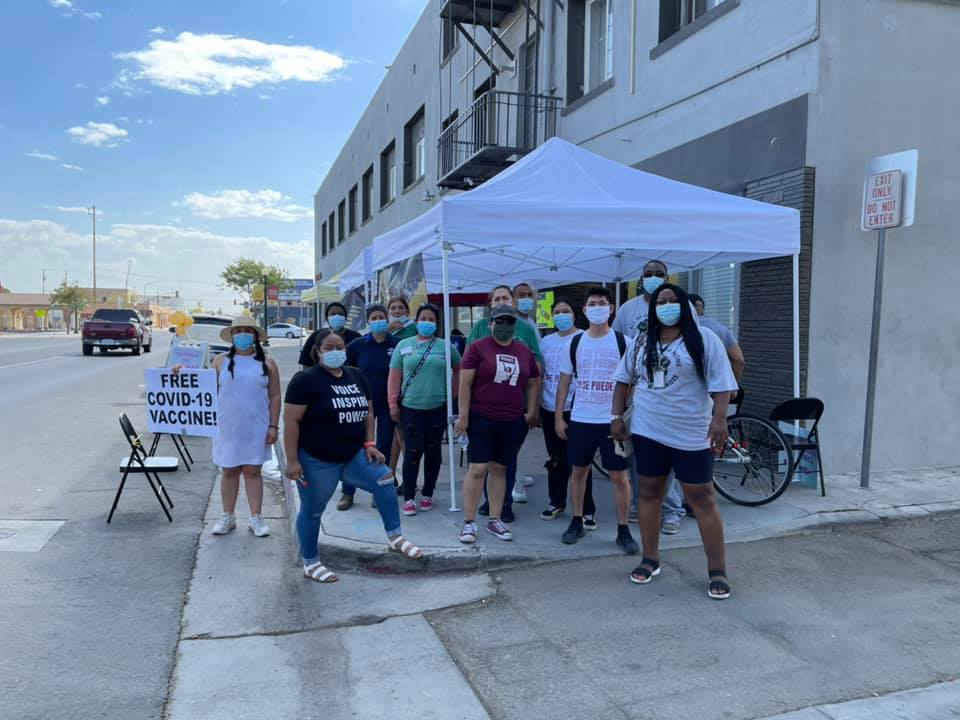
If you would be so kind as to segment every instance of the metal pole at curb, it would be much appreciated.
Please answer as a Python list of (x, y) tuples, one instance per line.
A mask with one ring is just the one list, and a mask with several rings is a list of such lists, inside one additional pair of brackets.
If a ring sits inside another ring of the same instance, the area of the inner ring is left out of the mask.
[(860, 487), (865, 488), (869, 487), (875, 395), (877, 365), (881, 312), (885, 246), (886, 240), (886, 228), (881, 228), (878, 232), (878, 241), (872, 322), (868, 361), (868, 369), (866, 403), (860, 482)]

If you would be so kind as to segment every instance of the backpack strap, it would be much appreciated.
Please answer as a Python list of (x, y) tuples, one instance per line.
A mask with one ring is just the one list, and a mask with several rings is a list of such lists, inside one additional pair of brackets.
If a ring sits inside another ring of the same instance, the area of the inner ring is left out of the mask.
[(627, 347), (626, 338), (622, 332), (614, 330), (619, 353), (619, 355), (622, 359), (626, 351)]
[(573, 369), (573, 377), (577, 377), (577, 352), (581, 338), (583, 334), (582, 332), (577, 334), (571, 339), (570, 350), (570, 357)]

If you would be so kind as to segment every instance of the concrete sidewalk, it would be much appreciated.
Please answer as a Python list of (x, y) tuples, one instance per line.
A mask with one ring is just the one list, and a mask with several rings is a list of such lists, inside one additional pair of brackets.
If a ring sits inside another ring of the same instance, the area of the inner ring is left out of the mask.
[[(531, 432), (520, 454), (519, 476), (533, 476), (534, 485), (526, 489), (530, 502), (513, 506), (517, 521), (510, 526), (515, 538), (512, 542), (501, 542), (486, 532), (481, 521), (479, 543), (466, 547), (457, 540), (463, 512), (451, 509), (447, 464), (442, 469), (433, 511), (402, 518), (404, 535), (424, 549), (425, 559), (414, 567), (386, 550), (382, 523), (376, 510), (370, 507), (370, 495), (359, 490), (353, 508), (341, 513), (335, 507), (339, 494), (335, 495), (324, 514), (320, 542), (322, 559), (334, 568), (379, 571), (408, 571), (412, 569), (453, 570), (465, 571), (524, 564), (618, 555), (622, 552), (614, 543), (617, 522), (610, 482), (601, 476), (595, 476), (594, 492), (599, 528), (571, 547), (559, 541), (570, 519), (570, 510), (555, 520), (543, 521), (538, 516), (548, 503), (544, 464), (546, 455), (540, 430)], [(754, 508), (739, 506), (720, 499), (728, 542), (744, 542), (825, 529), (835, 525), (889, 521), (960, 511), (960, 468), (940, 468), (906, 472), (880, 472), (872, 474), (870, 490), (860, 489), (857, 474), (827, 475), (827, 497), (820, 497), (815, 488), (795, 483), (773, 503)], [(660, 538), (663, 548), (695, 546), (701, 544), (695, 520), (684, 518), (679, 534)], [(291, 523), (299, 509), (299, 498), (293, 483), (283, 482)], [(458, 498), (465, 468), (457, 468)], [(638, 530), (634, 521), (630, 530), (639, 541)]]
[(943, 720), (960, 716), (960, 681), (952, 681), (921, 688), (841, 703), (816, 706), (763, 719), (770, 720)]

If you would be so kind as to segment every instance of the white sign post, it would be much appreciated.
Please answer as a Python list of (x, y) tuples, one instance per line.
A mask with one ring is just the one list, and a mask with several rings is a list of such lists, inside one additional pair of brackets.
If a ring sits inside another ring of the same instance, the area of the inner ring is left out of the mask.
[(867, 390), (862, 454), (860, 486), (868, 489), (872, 447), (872, 437), (881, 310), (886, 230), (892, 227), (910, 227), (914, 221), (918, 154), (916, 149), (902, 152), (873, 158), (866, 168), (861, 217), (861, 230), (866, 231), (877, 231), (878, 246), (875, 279), (874, 298), (868, 366)]
[(171, 370), (160, 368), (145, 369), (148, 430), (153, 433), (179, 434), (210, 437), (216, 435), (218, 423), (217, 371), (210, 369), (182, 369), (176, 374)]

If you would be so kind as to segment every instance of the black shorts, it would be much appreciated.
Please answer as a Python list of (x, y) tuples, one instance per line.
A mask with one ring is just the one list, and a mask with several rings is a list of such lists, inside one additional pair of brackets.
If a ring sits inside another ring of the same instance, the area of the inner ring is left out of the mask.
[(596, 451), (600, 451), (603, 468), (608, 471), (620, 471), (629, 469), (629, 458), (617, 455), (614, 448), (614, 443), (610, 435), (610, 424), (596, 424), (571, 421), (568, 425), (567, 436), (568, 457), (571, 466), (580, 467), (588, 467), (592, 464)]
[(642, 476), (655, 477), (667, 476), (673, 470), (677, 479), (682, 483), (693, 484), (704, 484), (712, 482), (713, 476), (714, 451), (710, 449), (688, 451), (673, 448), (643, 436), (632, 435), (637, 474)]
[(471, 413), (469, 418), (467, 455), (470, 463), (482, 464), (494, 462), (504, 466), (509, 466), (517, 454), (526, 436), (527, 424), (523, 416), (507, 421), (496, 421)]

